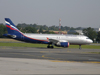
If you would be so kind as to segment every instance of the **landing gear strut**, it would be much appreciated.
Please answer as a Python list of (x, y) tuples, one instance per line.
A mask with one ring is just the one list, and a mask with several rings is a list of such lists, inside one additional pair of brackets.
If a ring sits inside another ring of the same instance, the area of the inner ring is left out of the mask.
[(54, 48), (53, 44), (54, 45), (53, 43), (51, 47), (49, 43), (47, 47), (48, 48)]
[(82, 49), (81, 46), (82, 45), (79, 45), (79, 49)]

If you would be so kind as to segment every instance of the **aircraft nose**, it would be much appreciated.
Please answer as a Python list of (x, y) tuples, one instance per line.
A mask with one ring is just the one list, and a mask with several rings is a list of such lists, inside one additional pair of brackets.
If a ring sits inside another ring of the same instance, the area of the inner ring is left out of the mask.
[(90, 38), (89, 43), (93, 43), (93, 42)]

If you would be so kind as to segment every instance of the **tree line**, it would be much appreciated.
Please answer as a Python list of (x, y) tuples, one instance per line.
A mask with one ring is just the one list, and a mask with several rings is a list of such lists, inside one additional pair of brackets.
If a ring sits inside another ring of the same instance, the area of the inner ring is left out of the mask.
[[(59, 26), (55, 26), (55, 25), (49, 27), (45, 25), (29, 24), (21, 23), (23, 24), (18, 24), (17, 27), (21, 32), (26, 33), (41, 33), (54, 34), (54, 32), (53, 31), (59, 31)], [(84, 35), (88, 36), (88, 37), (94, 41), (96, 41), (100, 42), (100, 31), (98, 32), (97, 32), (92, 28), (91, 27), (85, 28), (84, 29), (80, 27), (75, 28), (66, 26), (61, 26), (61, 31), (65, 31), (74, 30), (83, 30)], [(7, 33), (7, 29), (5, 25), (1, 23), (0, 24), (0, 38), (4, 38), (3, 34)], [(54, 30), (52, 31), (50, 31), (50, 30)], [(39, 30), (38, 32), (36, 31)], [(44, 30), (46, 31), (43, 31)]]
[[(34, 27), (36, 29), (40, 29), (40, 28), (47, 31), (50, 30), (60, 31), (59, 30), (59, 26), (52, 25), (52, 26), (41, 25), (33, 24), (29, 24), (21, 23), (23, 24), (18, 24), (17, 27), (22, 28), (29, 27), (27, 26), (32, 27)], [(62, 31), (67, 30), (65, 31), (72, 30), (79, 30), (80, 29), (81, 30), (83, 28), (79, 27), (75, 28), (66, 26), (61, 26), (61, 29)]]

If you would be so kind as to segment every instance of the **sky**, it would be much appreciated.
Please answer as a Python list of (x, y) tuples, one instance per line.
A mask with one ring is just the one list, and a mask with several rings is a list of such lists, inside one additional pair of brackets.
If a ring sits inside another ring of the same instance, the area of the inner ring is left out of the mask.
[(52, 26), (52, 25), (59, 26), (59, 19), (61, 19), (61, 24), (62, 26), (75, 27), (86, 27), (99, 28), (100, 26), (100, 0), (0, 0), (0, 23), (5, 23), (4, 20), (4, 18), (10, 18), (16, 26), (19, 23), (34, 24), (34, 23), (39, 25), (43, 25)]

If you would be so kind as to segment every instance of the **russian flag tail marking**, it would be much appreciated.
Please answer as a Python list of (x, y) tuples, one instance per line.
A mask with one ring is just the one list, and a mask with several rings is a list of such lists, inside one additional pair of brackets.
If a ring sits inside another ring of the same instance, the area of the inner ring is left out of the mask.
[(14, 24), (9, 18), (5, 18), (6, 27), (7, 27), (8, 34), (16, 34), (20, 33), (20, 32)]

